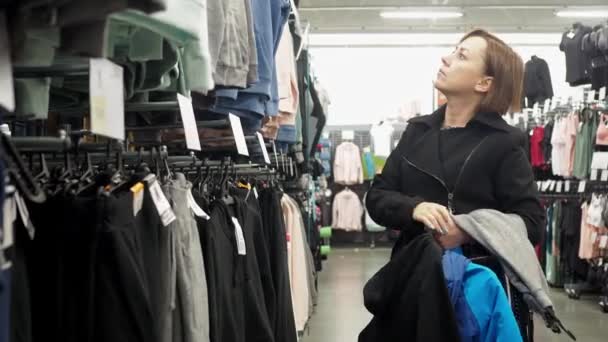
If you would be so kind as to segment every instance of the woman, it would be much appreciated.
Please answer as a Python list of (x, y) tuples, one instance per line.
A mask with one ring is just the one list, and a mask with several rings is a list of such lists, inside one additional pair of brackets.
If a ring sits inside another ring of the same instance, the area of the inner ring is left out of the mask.
[[(393, 255), (427, 227), (437, 232), (436, 239), (446, 249), (461, 247), (466, 257), (473, 258), (488, 256), (488, 252), (469, 238), (453, 221), (452, 215), (469, 213), (477, 209), (495, 209), (505, 213), (518, 214), (525, 222), (529, 239), (534, 244), (538, 243), (544, 218), (527, 152), (527, 139), (524, 133), (506, 123), (501, 116), (520, 107), (523, 84), (523, 61), (505, 42), (482, 30), (476, 30), (466, 35), (451, 54), (442, 58), (442, 63), (434, 86), (446, 96), (447, 104), (432, 114), (411, 120), (397, 147), (389, 157), (381, 175), (377, 176), (368, 194), (366, 203), (370, 216), (381, 225), (402, 230), (393, 251)], [(488, 262), (486, 266), (500, 272), (498, 263)]]

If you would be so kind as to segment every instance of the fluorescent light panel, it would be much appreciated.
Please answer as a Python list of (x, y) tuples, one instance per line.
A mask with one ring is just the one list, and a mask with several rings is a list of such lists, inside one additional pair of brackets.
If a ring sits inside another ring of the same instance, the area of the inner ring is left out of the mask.
[(608, 18), (608, 10), (560, 10), (555, 13), (556, 17), (571, 18)]
[(390, 11), (386, 12), (380, 12), (381, 17), (388, 19), (438, 19), (459, 18), (463, 16), (463, 12), (453, 11)]

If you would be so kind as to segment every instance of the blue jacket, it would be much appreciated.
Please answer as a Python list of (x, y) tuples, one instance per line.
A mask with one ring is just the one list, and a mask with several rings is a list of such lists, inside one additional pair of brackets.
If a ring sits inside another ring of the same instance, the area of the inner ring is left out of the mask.
[(456, 316), (462, 342), (522, 342), (520, 331), (503, 287), (494, 272), (487, 268), (473, 263), (465, 257), (456, 251), (445, 251), (442, 261), (444, 274), (450, 297)]

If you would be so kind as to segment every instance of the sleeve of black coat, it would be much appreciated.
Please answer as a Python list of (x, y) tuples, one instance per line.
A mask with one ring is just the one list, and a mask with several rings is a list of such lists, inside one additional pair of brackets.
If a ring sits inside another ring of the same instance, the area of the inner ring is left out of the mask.
[(501, 211), (519, 215), (524, 221), (526, 225), (529, 239), (534, 246), (540, 241), (541, 233), (545, 218), (545, 214), (539, 199), (539, 195), (530, 163), (523, 149), (519, 146), (515, 146), (508, 152), (496, 171), (496, 182), (495, 186), (497, 198), (501, 204)]
[(541, 64), (541, 72), (542, 76), (543, 88), (544, 89), (546, 98), (552, 98), (554, 95), (551, 77), (550, 70), (546, 61), (543, 60)]
[(413, 225), (413, 209), (420, 203), (424, 201), (422, 197), (409, 196), (405, 195), (406, 189), (401, 189), (400, 183), (402, 159), (403, 160), (402, 152), (408, 132), (406, 130), (397, 147), (389, 156), (381, 174), (376, 176), (373, 181), (370, 189), (366, 198), (366, 206), (371, 218), (380, 225), (394, 229), (400, 229)]

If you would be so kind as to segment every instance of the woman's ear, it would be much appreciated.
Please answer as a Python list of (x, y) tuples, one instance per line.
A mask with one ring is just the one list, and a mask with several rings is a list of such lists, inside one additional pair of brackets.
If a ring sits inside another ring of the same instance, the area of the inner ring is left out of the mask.
[(475, 85), (475, 89), (477, 92), (486, 93), (490, 91), (494, 78), (489, 76), (484, 76), (483, 78), (479, 80), (477, 84)]

